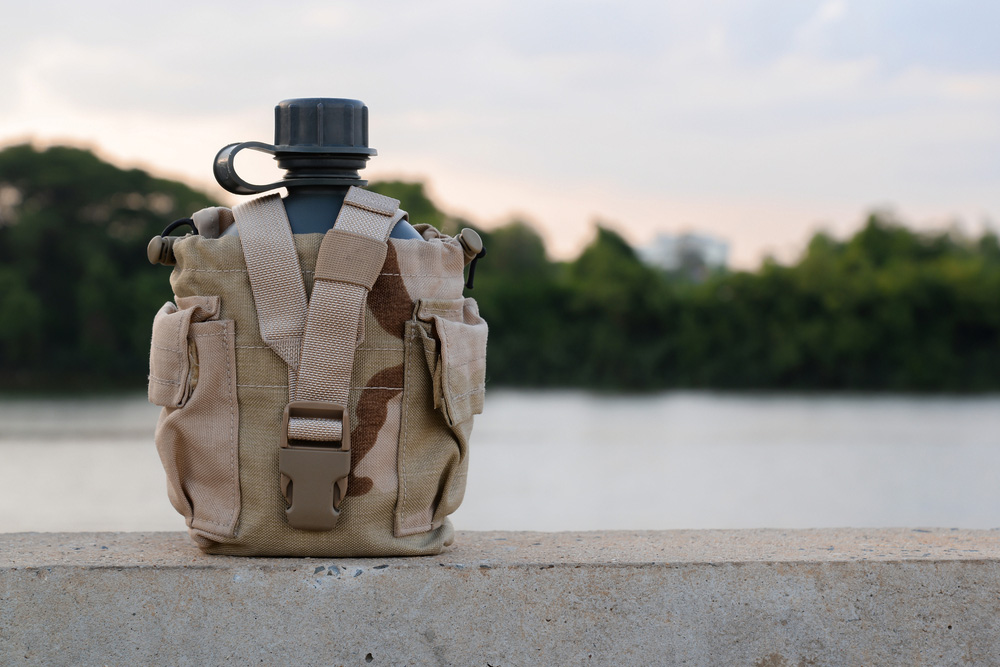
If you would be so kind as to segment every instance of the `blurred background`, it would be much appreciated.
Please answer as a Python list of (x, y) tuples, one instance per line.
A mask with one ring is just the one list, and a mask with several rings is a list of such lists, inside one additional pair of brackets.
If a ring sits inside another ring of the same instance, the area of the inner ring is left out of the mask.
[[(707, 2), (398, 2), (175, 3), (162, 7), (120, 2), (66, 3), (43, 0), (7, 10), (0, 50), (0, 439), (0, 530), (183, 529), (169, 505), (152, 438), (157, 412), (144, 398), (151, 316), (171, 296), (166, 268), (147, 264), (144, 245), (168, 223), (205, 206), (237, 203), (212, 180), (212, 158), (226, 143), (273, 139), (273, 106), (282, 99), (308, 96), (361, 98), (370, 108), (370, 144), (380, 151), (363, 173), (374, 189), (400, 199), (414, 222), (480, 229), (490, 254), (477, 269), (474, 296), (490, 325), (487, 410), (476, 423), (467, 500), (455, 517), (459, 529), (536, 529), (788, 527), (920, 525), (995, 527), (1000, 505), (989, 476), (1000, 462), (1000, 54), (995, 35), (1000, 6), (990, 2), (787, 1)], [(237, 163), (249, 181), (278, 179), (269, 157), (244, 152)]]

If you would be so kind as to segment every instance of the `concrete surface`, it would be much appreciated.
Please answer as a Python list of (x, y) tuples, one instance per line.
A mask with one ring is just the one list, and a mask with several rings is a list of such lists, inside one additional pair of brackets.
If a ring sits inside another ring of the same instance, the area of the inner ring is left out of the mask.
[(456, 546), (441, 556), (405, 559), (250, 559), (201, 555), (182, 533), (29, 533), (0, 535), (0, 665), (492, 665), (748, 665), (758, 667), (817, 665), (999, 665), (1000, 653), (1000, 531), (896, 529), (795, 530), (550, 533), (459, 533)]

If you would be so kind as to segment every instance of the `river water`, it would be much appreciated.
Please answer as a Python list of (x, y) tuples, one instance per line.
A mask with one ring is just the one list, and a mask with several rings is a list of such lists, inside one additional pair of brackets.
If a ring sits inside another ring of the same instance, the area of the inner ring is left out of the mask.
[[(464, 504), (452, 518), (459, 529), (549, 530), (878, 526), (994, 528), (1000, 526), (1000, 497), (996, 479), (1000, 464), (1000, 398), (672, 393), (638, 396), (605, 396), (579, 392), (533, 392), (491, 390), (473, 433), (468, 488)], [(146, 403), (144, 395), (81, 400), (0, 399), (0, 531), (183, 530), (184, 523), (167, 502), (164, 478), (151, 437), (159, 409)]]

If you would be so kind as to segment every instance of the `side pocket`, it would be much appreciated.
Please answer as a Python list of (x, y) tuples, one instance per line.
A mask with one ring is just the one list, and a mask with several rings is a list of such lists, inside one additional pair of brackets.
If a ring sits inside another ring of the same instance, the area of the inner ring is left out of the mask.
[[(168, 495), (174, 508), (186, 518), (188, 527), (211, 536), (229, 537), (234, 534), (240, 508), (238, 465), (238, 411), (236, 391), (235, 330), (233, 320), (218, 320), (218, 297), (190, 297), (178, 300), (177, 314), (189, 311), (186, 336), (183, 342), (187, 366), (187, 372), (174, 377), (184, 389), (180, 407), (165, 404), (156, 431), (156, 446), (167, 476)], [(156, 329), (154, 324), (154, 351), (157, 344)], [(167, 331), (174, 335), (173, 324)]]
[(165, 407), (181, 407), (188, 399), (188, 391), (190, 367), (188, 354), (187, 335), (191, 317), (191, 312), (179, 311), (174, 302), (166, 302), (154, 316), (150, 357), (150, 372), (148, 380), (148, 398), (151, 403)]
[(416, 318), (405, 324), (404, 384), (399, 452), (399, 489), (394, 528), (395, 535), (402, 536), (424, 532), (440, 527), (446, 517), (457, 509), (464, 496), (468, 464), (468, 444), (473, 415), (482, 411), (485, 380), (485, 353), (487, 329), (472, 298), (453, 300), (420, 300), (416, 310)]
[(417, 308), (417, 318), (432, 325), (431, 332), (421, 329), (427, 363), (432, 374), (434, 386), (434, 406), (441, 410), (449, 426), (455, 427), (483, 411), (485, 388), (487, 325), (479, 314), (477, 303), (471, 297), (457, 300), (419, 300)]
[(219, 296), (209, 297), (183, 297), (178, 299), (178, 306), (169, 301), (163, 305), (154, 317), (151, 342), (148, 396), (150, 403), (164, 407), (182, 407), (187, 401), (192, 389), (191, 364), (188, 336), (191, 323), (217, 318), (220, 305)]

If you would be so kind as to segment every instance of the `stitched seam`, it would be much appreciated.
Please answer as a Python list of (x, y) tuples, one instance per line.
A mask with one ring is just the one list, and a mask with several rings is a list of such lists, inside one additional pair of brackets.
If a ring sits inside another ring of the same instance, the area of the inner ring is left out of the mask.
[[(415, 274), (403, 273), (383, 272), (378, 275), (406, 277), (423, 277), (445, 279), (455, 278), (455, 275), (433, 274)], [(180, 270), (186, 272), (221, 273), (248, 273), (248, 269), (208, 269), (190, 268), (186, 267)], [(301, 274), (315, 274), (315, 270), (301, 270)]]
[(169, 380), (157, 377), (158, 376), (149, 375), (148, 380), (161, 384), (178, 385), (181, 383), (174, 380)]
[(208, 269), (188, 268), (186, 267), (180, 270), (183, 272), (194, 272), (217, 273), (227, 273), (234, 272), (245, 273), (248, 271), (245, 269)]
[[(174, 340), (178, 343), (178, 347), (175, 351), (177, 355), (177, 369), (184, 369), (186, 359), (183, 358), (180, 348), (183, 340), (186, 354), (187, 342), (181, 335), (181, 327), (184, 318), (182, 316), (177, 318), (177, 330)], [(175, 395), (173, 402), (178, 405), (182, 405), (185, 401), (184, 395), (187, 391), (179, 389), (179, 395)], [(188, 365), (188, 375), (190, 375), (190, 368)], [(177, 386), (180, 387), (180, 382), (176, 382)]]
[(227, 324), (225, 334), (222, 338), (224, 347), (226, 363), (226, 387), (230, 411), (230, 485), (230, 503), (231, 511), (228, 525), (225, 526), (227, 534), (233, 532), (235, 528), (236, 509), (235, 504), (238, 485), (238, 474), (235, 457), (238, 446), (235, 436), (235, 400), (232, 387), (234, 383), (231, 374), (230, 354), (228, 338), (228, 332), (230, 328)]
[[(452, 279), (456, 275), (434, 274), (416, 274), (402, 273), (385, 272), (378, 274), (381, 276), (416, 277), (420, 277), (444, 279)], [(185, 267), (180, 271), (185, 272), (214, 273), (248, 273), (248, 269), (209, 269), (189, 268)], [(301, 270), (301, 274), (315, 274), (315, 270)]]
[[(383, 387), (361, 386), (352, 386), (347, 389), (353, 391), (376, 390), (381, 390), (402, 391), (404, 387)], [(244, 384), (237, 384), (237, 388), (257, 388), (280, 389), (284, 389), (288, 388), (288, 385), (266, 385)]]
[(447, 330), (440, 319), (435, 325), (435, 329), (438, 333), (438, 337), (443, 344), (443, 348), (441, 352), (442, 375), (442, 403), (445, 408), (442, 412), (445, 412), (449, 421), (453, 418), (451, 402), (458, 397), (449, 400), (451, 381), (448, 362), (451, 358), (450, 343), (450, 336), (447, 335)]
[(393, 276), (410, 277), (427, 277), (445, 279), (454, 278), (454, 275), (428, 274), (414, 274), (396, 273), (392, 273), (386, 272), (379, 275)]
[(417, 526), (413, 526), (405, 528), (407, 535), (417, 534), (431, 530), (434, 528), (434, 523), (428, 524), (422, 524)]
[[(408, 420), (410, 411), (405, 389), (401, 398), (403, 412), (402, 427), (399, 440), (399, 508), (397, 512), (397, 516), (400, 526), (400, 532), (407, 531), (406, 520), (406, 459), (405, 452), (408, 428)], [(409, 359), (404, 356), (404, 387), (408, 386), (413, 387), (410, 377), (412, 366)], [(416, 337), (412, 330), (407, 337), (412, 341)]]
[(474, 389), (466, 392), (462, 394), (456, 395), (452, 397), (453, 400), (457, 400), (473, 394), (480, 393), (484, 393), (484, 388), (478, 387)]
[(207, 532), (206, 530), (192, 525), (196, 522), (200, 524), (207, 524), (219, 528), (224, 529), (224, 532), (219, 533), (217, 536), (223, 538), (228, 537), (228, 529), (225, 525), (206, 519), (196, 517), (192, 517), (191, 523), (191, 527), (200, 530)]
[[(192, 523), (196, 522), (204, 524), (207, 524), (228, 530), (228, 525), (221, 523), (208, 519), (197, 517), (192, 516)], [(235, 507), (234, 510), (235, 513)]]
[(173, 352), (179, 354), (181, 349), (177, 348), (160, 346), (155, 344), (152, 345), (153, 348), (169, 352)]
[(485, 361), (485, 357), (477, 357), (466, 362), (459, 364), (455, 364), (449, 363), (445, 364), (446, 367), (452, 369), (458, 369), (471, 364)]

